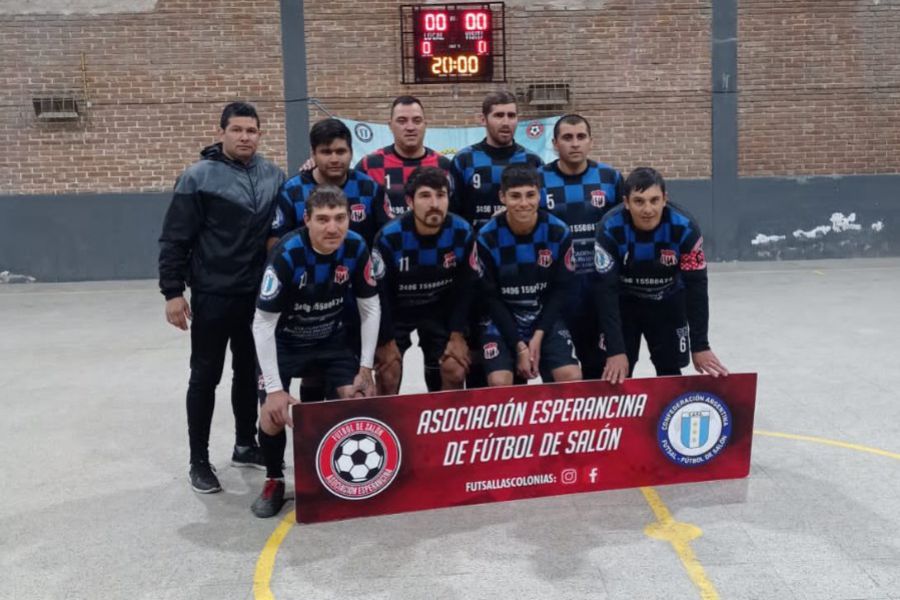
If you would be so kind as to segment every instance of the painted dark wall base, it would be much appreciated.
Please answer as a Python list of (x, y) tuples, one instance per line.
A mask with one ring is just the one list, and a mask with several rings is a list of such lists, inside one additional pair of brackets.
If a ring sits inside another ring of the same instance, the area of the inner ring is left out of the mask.
[(33, 276), (43, 282), (157, 278), (158, 239), (163, 218), (172, 193), (138, 193), (133, 194), (100, 194), (0, 197), (0, 269)]
[[(715, 228), (717, 221), (711, 180), (670, 180), (668, 186), (669, 197), (692, 213), (703, 231), (708, 257), (712, 260), (777, 260), (900, 255), (900, 175), (797, 178), (749, 178), (737, 180), (737, 212), (732, 209), (734, 202), (729, 203), (726, 233)], [(157, 278), (158, 239), (162, 222), (172, 194), (168, 193), (98, 194), (51, 196), (0, 196), (0, 269), (32, 276), (43, 282)], [(848, 217), (854, 212), (859, 230), (834, 231), (811, 238), (793, 236), (795, 230), (809, 231), (830, 223), (834, 212)], [(781, 240), (752, 244), (760, 236), (786, 236)], [(881, 222), (878, 232), (871, 225)]]

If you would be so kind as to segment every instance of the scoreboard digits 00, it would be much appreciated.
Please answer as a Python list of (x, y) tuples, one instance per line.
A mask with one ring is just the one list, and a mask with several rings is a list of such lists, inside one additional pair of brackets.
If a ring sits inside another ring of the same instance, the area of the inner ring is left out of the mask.
[(503, 3), (489, 3), (435, 4), (401, 7), (401, 17), (403, 49), (403, 83), (444, 83), (505, 81), (505, 46), (503, 22)]

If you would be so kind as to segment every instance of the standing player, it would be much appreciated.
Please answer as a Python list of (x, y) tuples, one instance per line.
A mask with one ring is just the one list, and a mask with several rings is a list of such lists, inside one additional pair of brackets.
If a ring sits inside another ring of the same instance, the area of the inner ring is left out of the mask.
[[(285, 425), (290, 425), (290, 406), (298, 401), (288, 393), (291, 379), (321, 372), (340, 398), (374, 395), (374, 382), (372, 377), (373, 357), (379, 328), (380, 308), (368, 250), (361, 236), (349, 230), (349, 213), (346, 199), (337, 187), (324, 185), (317, 188), (309, 197), (305, 216), (306, 226), (287, 235), (271, 252), (261, 283), (253, 326), (253, 334), (265, 386), (265, 397), (260, 416), (260, 443), (267, 471), (267, 479), (262, 493), (251, 508), (257, 517), (269, 517), (278, 513), (284, 502), (283, 457), (286, 444)], [(355, 357), (345, 338), (347, 328), (343, 320), (344, 302), (349, 292), (356, 297), (361, 320), (361, 356)]]
[(489, 386), (512, 385), (515, 373), (525, 380), (541, 375), (544, 381), (571, 381), (581, 379), (581, 374), (568, 331), (562, 322), (559, 312), (565, 301), (574, 274), (571, 233), (563, 222), (538, 208), (540, 198), (538, 173), (526, 165), (511, 165), (504, 170), (501, 180), (500, 199), (506, 210), (494, 217), (480, 229), (477, 241), (477, 262), (491, 319), (483, 327), (482, 346), (485, 369)]
[(586, 379), (597, 379), (601, 377), (605, 360), (596, 312), (591, 297), (590, 286), (592, 281), (595, 232), (597, 223), (610, 208), (621, 202), (623, 195), (623, 178), (619, 172), (606, 164), (598, 163), (588, 158), (592, 145), (591, 127), (587, 120), (580, 115), (571, 114), (561, 117), (554, 126), (553, 145), (560, 158), (540, 169), (542, 180), (541, 207), (548, 210), (568, 225), (573, 237), (573, 250), (576, 269), (576, 281), (563, 313), (580, 361), (583, 375)]
[(343, 122), (333, 117), (318, 122), (311, 128), (309, 137), (314, 167), (310, 170), (302, 171), (284, 183), (279, 193), (268, 243), (269, 248), (273, 247), (279, 239), (297, 227), (303, 226), (306, 202), (316, 186), (324, 184), (333, 185), (341, 189), (349, 204), (350, 230), (360, 234), (369, 246), (376, 232), (386, 220), (382, 213), (384, 193), (380, 186), (364, 173), (350, 169), (352, 154), (352, 134)]
[(412, 96), (400, 96), (395, 99), (391, 108), (389, 126), (394, 138), (394, 143), (367, 155), (358, 162), (355, 168), (369, 176), (385, 190), (386, 196), (383, 207), (387, 220), (401, 215), (409, 210), (405, 197), (405, 185), (412, 172), (418, 167), (423, 166), (437, 167), (445, 171), (449, 177), (451, 165), (450, 160), (424, 145), (426, 126), (424, 110), (420, 100)]
[(503, 207), (499, 200), (500, 180), (504, 167), (511, 164), (524, 164), (536, 168), (543, 164), (541, 158), (515, 142), (514, 136), (518, 121), (516, 99), (510, 92), (502, 91), (489, 94), (483, 101), (481, 121), (485, 125), (486, 136), (484, 140), (461, 150), (453, 157), (452, 169), (458, 205), (451, 205), (451, 210), (466, 219), (477, 230)]
[(416, 329), (425, 358), (425, 381), (430, 391), (462, 388), (469, 365), (469, 351), (464, 335), (473, 281), (468, 263), (474, 242), (474, 234), (470, 225), (456, 215), (448, 213), (449, 187), (446, 174), (436, 167), (421, 167), (413, 172), (407, 183), (406, 200), (411, 210), (388, 224), (378, 233), (372, 253), (373, 269), (381, 281), (382, 323), (376, 357), (379, 394), (398, 394), (400, 386), (403, 353), (411, 346), (410, 333)]
[(630, 173), (624, 184), (625, 197), (623, 205), (610, 211), (598, 226), (594, 260), (596, 273), (594, 295), (602, 329), (606, 338), (608, 356), (602, 375), (603, 380), (619, 383), (632, 374), (638, 358), (641, 336), (646, 339), (657, 375), (679, 375), (689, 361), (688, 352), (697, 371), (715, 376), (729, 373), (710, 348), (707, 336), (709, 315), (706, 265), (700, 229), (687, 212), (668, 201), (663, 177), (653, 168), (640, 167)]
[[(232, 465), (262, 467), (255, 438), (257, 413), (255, 359), (251, 328), (255, 298), (265, 260), (265, 245), (278, 188), (285, 179), (282, 170), (256, 153), (261, 134), (259, 117), (253, 105), (237, 102), (226, 105), (220, 117), (219, 142), (202, 150), (202, 159), (185, 170), (177, 181), (159, 241), (159, 287), (166, 299), (166, 321), (184, 331), (190, 326), (191, 345), (190, 374), (186, 403), (190, 452), (190, 483), (197, 493), (215, 493), (222, 489), (209, 459), (208, 443), (215, 401), (215, 390), (221, 378), (227, 346), (231, 345), (233, 377), (230, 394), (235, 418), (236, 437)], [(186, 284), (191, 286), (190, 307), (183, 296)]]

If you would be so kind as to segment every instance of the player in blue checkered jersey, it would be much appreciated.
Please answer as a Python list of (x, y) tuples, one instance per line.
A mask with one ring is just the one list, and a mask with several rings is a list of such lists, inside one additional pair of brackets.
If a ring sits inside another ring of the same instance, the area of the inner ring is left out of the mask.
[(460, 217), (448, 212), (449, 186), (445, 171), (435, 167), (420, 167), (412, 173), (406, 185), (406, 200), (410, 210), (384, 227), (377, 235), (372, 253), (373, 271), (380, 282), (382, 321), (376, 353), (376, 376), (379, 395), (397, 394), (400, 388), (403, 354), (411, 346), (410, 333), (416, 329), (424, 355), (425, 379), (429, 391), (462, 389), (470, 364), (469, 349), (464, 337), (474, 278), (469, 262), (474, 242), (474, 233), (470, 225)]
[(512, 385), (515, 374), (526, 380), (541, 376), (544, 381), (571, 381), (581, 379), (581, 372), (568, 331), (561, 319), (560, 311), (570, 290), (574, 274), (571, 235), (565, 223), (545, 211), (539, 210), (539, 175), (532, 167), (513, 164), (504, 170), (501, 182), (500, 199), (506, 210), (497, 215), (482, 227), (477, 238), (476, 257), (481, 283), (481, 293), (487, 305), (490, 318), (482, 328), (482, 352), (489, 386)]
[[(282, 467), (286, 439), (284, 428), (290, 424), (290, 406), (298, 401), (288, 393), (291, 379), (323, 372), (327, 383), (342, 398), (374, 395), (373, 363), (380, 318), (380, 307), (369, 252), (361, 236), (349, 230), (349, 213), (346, 199), (340, 189), (323, 184), (310, 195), (304, 217), (307, 226), (285, 236), (269, 255), (259, 292), (253, 326), (253, 334), (266, 394), (260, 412), (260, 445), (267, 469), (267, 481), (260, 497), (253, 503), (252, 511), (259, 517), (274, 516), (283, 505), (284, 487)], [(344, 318), (344, 305), (349, 294), (355, 296), (360, 316), (361, 355), (355, 356), (346, 339), (348, 326)]]
[(482, 122), (485, 127), (486, 136), (483, 141), (460, 150), (453, 158), (451, 170), (454, 181), (458, 205), (452, 205), (450, 210), (464, 218), (477, 230), (502, 208), (499, 199), (501, 176), (504, 168), (511, 164), (524, 164), (537, 168), (543, 164), (541, 158), (515, 142), (514, 136), (518, 121), (517, 106), (515, 96), (508, 92), (502, 91), (489, 94), (482, 103)]
[(267, 245), (270, 249), (286, 234), (304, 225), (304, 215), (306, 203), (310, 195), (318, 185), (327, 184), (341, 188), (349, 204), (350, 230), (362, 236), (370, 247), (376, 231), (389, 219), (384, 212), (384, 190), (366, 174), (350, 168), (352, 157), (352, 134), (343, 122), (333, 117), (316, 122), (310, 130), (309, 137), (314, 167), (310, 170), (305, 170), (287, 180), (282, 186), (277, 197), (275, 212)]
[(582, 374), (585, 379), (597, 379), (601, 377), (606, 357), (600, 335), (599, 325), (590, 290), (596, 226), (609, 209), (621, 202), (623, 197), (623, 179), (619, 171), (610, 166), (588, 159), (592, 146), (591, 128), (587, 120), (580, 115), (570, 114), (560, 118), (554, 125), (553, 144), (560, 158), (539, 169), (542, 181), (541, 196), (541, 208), (546, 209), (567, 224), (572, 232), (576, 279), (574, 287), (563, 313), (581, 364)]
[(657, 375), (678, 375), (691, 359), (697, 372), (718, 376), (729, 373), (710, 348), (708, 337), (708, 282), (702, 235), (695, 221), (686, 211), (667, 200), (664, 177), (652, 168), (640, 167), (631, 172), (625, 182), (624, 203), (607, 214), (598, 227), (595, 248), (595, 281), (593, 287), (595, 302), (606, 341), (608, 354), (602, 375), (603, 380), (619, 383), (632, 374), (637, 360), (642, 335), (646, 340)]

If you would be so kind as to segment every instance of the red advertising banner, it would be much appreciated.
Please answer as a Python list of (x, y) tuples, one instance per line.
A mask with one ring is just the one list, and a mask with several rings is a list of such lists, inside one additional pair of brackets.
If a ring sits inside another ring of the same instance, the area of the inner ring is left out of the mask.
[(745, 477), (749, 474), (757, 374), (733, 374), (727, 377), (691, 376), (632, 379), (616, 386), (597, 381), (519, 386), (301, 404), (293, 407), (296, 517), (300, 524), (453, 506), (603, 490)]

